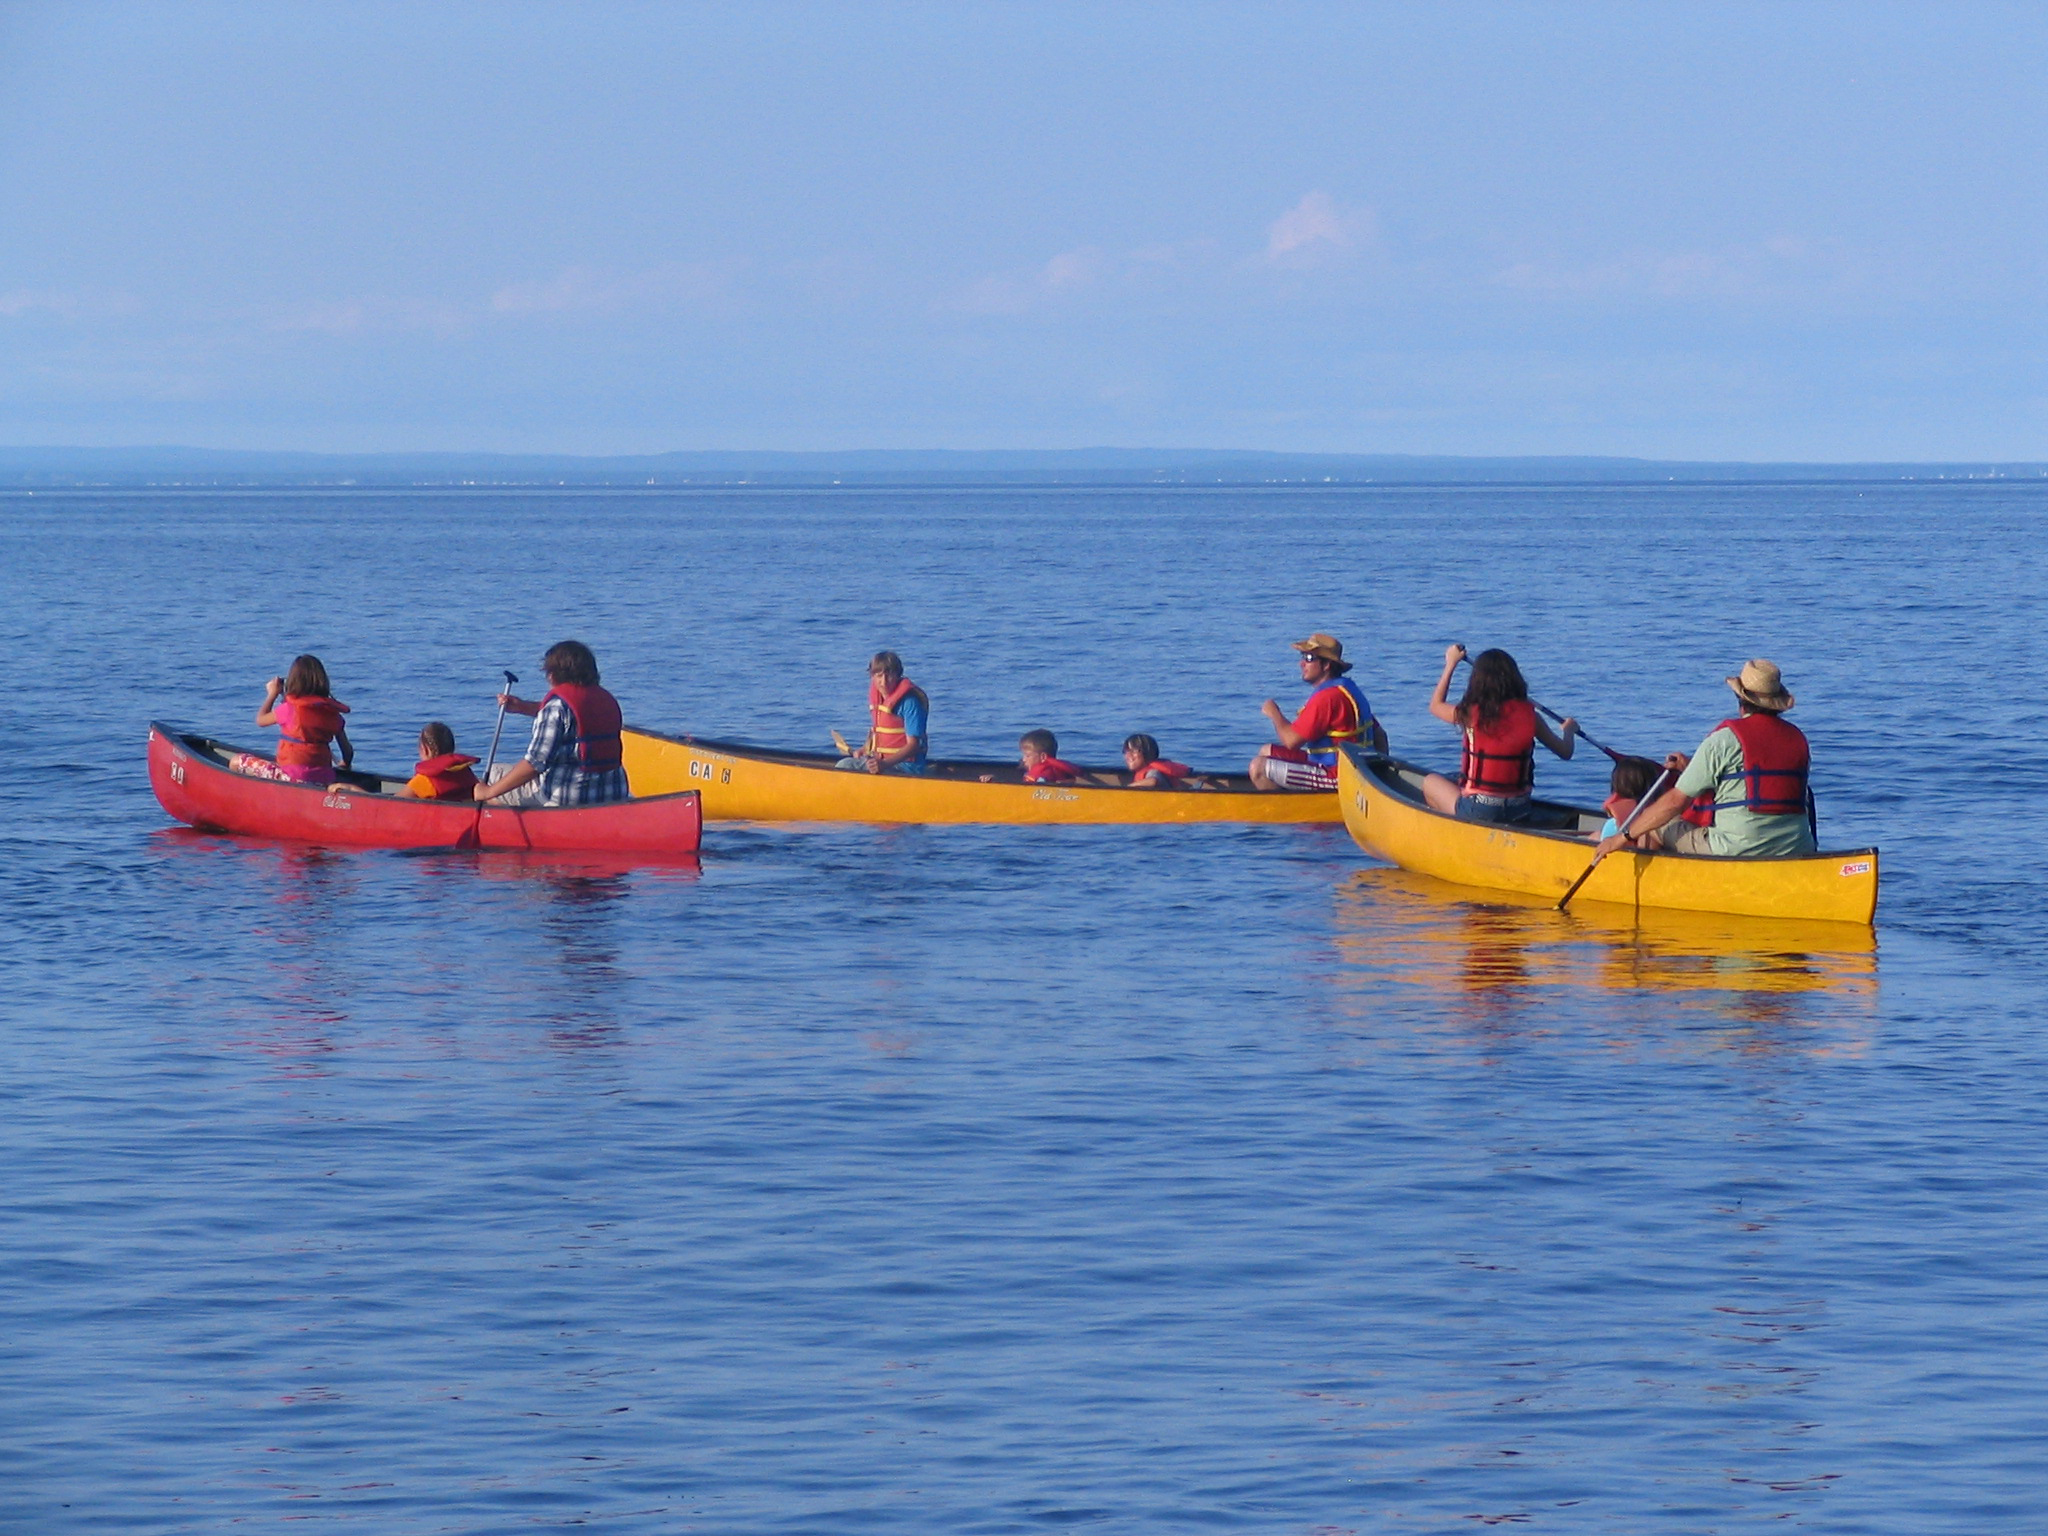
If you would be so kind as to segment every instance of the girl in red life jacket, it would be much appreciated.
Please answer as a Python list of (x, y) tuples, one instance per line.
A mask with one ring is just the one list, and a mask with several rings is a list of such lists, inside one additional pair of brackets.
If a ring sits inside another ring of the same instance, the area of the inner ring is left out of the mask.
[(318, 658), (309, 654), (296, 657), (284, 677), (268, 680), (264, 699), (255, 716), (257, 726), (278, 726), (282, 734), (276, 756), (276, 776), (295, 782), (324, 786), (336, 782), (332, 748), (338, 744), (344, 769), (353, 765), (353, 747), (344, 728), (348, 706), (333, 698), (326, 668)]
[(471, 768), (479, 759), (456, 751), (453, 733), (445, 723), (434, 721), (422, 728), (418, 743), (419, 757), (413, 777), (397, 791), (398, 796), (429, 800), (470, 801), (478, 781)]
[(1081, 770), (1057, 757), (1058, 744), (1054, 733), (1043, 729), (1035, 729), (1025, 733), (1019, 740), (1019, 753), (1024, 782), (1030, 784), (1064, 784), (1076, 782), (1082, 777)]
[(1534, 780), (1534, 744), (1539, 741), (1561, 759), (1571, 759), (1577, 735), (1576, 720), (1565, 719), (1561, 733), (1550, 730), (1529, 701), (1527, 685), (1513, 657), (1501, 649), (1488, 649), (1474, 659), (1464, 696), (1455, 707), (1448, 702), (1448, 687), (1458, 664), (1466, 658), (1465, 647), (1454, 643), (1445, 650), (1445, 666), (1431, 698), (1430, 713), (1461, 730), (1465, 742), (1458, 781), (1439, 774), (1426, 775), (1422, 791), (1430, 808), (1466, 820), (1495, 823), (1521, 822), (1531, 813)]
[(1128, 737), (1123, 745), (1124, 759), (1131, 776), (1128, 787), (1134, 789), (1187, 789), (1194, 772), (1188, 765), (1161, 759), (1158, 741), (1148, 734), (1138, 733)]

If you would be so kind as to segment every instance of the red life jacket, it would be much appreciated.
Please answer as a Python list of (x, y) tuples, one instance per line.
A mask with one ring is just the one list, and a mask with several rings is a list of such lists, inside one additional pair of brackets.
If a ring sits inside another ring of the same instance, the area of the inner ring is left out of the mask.
[(1626, 823), (1629, 817), (1634, 811), (1638, 802), (1635, 798), (1612, 794), (1603, 802), (1602, 809), (1606, 816), (1614, 821), (1618, 827)]
[(1055, 757), (1048, 757), (1040, 762), (1036, 767), (1025, 772), (1024, 783), (1065, 783), (1077, 781), (1081, 776), (1081, 769)]
[(908, 746), (911, 740), (896, 709), (906, 697), (915, 693), (929, 702), (923, 691), (907, 678), (900, 678), (894, 687), (884, 690), (880, 676), (874, 674), (870, 679), (868, 698), (872, 721), (866, 749), (871, 752), (894, 752)]
[(596, 773), (616, 769), (622, 766), (622, 714), (616, 699), (604, 688), (594, 685), (556, 684), (542, 700), (543, 707), (548, 699), (558, 698), (568, 706), (576, 726), (576, 759), (579, 772)]
[(414, 776), (427, 778), (434, 791), (432, 798), (440, 800), (469, 800), (478, 782), (470, 766), (478, 761), (475, 757), (452, 752), (416, 762)]
[(1534, 745), (1536, 738), (1536, 714), (1529, 701), (1517, 699), (1505, 702), (1494, 728), (1483, 731), (1476, 723), (1465, 726), (1460, 795), (1482, 795), (1499, 798), (1518, 798), (1531, 794), (1534, 786)]
[[(1807, 815), (1811, 820), (1811, 798), (1809, 784), (1810, 746), (1800, 729), (1775, 714), (1754, 713), (1722, 721), (1719, 727), (1733, 731), (1742, 749), (1742, 766), (1738, 771), (1722, 775), (1715, 789), (1695, 798), (1683, 814), (1694, 825), (1712, 826), (1717, 809), (1744, 809), (1758, 815)], [(1721, 785), (1742, 784), (1744, 796), (1739, 800), (1718, 800)]]
[(1155, 773), (1161, 776), (1171, 785), (1177, 785), (1192, 777), (1194, 770), (1188, 765), (1168, 760), (1159, 759), (1146, 764), (1132, 773), (1132, 786), (1142, 783), (1147, 776)]
[(331, 767), (333, 761), (330, 743), (343, 730), (348, 706), (325, 695), (286, 696), (284, 701), (292, 707), (292, 729), (283, 731), (275, 758), (279, 765), (297, 767)]

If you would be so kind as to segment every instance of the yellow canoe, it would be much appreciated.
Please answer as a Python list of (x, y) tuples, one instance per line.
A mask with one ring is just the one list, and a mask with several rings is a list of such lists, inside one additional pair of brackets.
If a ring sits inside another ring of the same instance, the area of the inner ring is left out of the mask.
[[(1584, 872), (1592, 857), (1591, 835), (1605, 819), (1602, 813), (1573, 806), (1548, 807), (1578, 832), (1465, 822), (1426, 807), (1420, 793), (1424, 769), (1347, 748), (1340, 754), (1338, 800), (1347, 828), (1362, 849), (1399, 867), (1463, 885), (1518, 892), (1556, 900)], [(1776, 918), (1871, 924), (1880, 880), (1877, 849), (1867, 848), (1788, 858), (1728, 858), (1672, 853), (1617, 852), (1605, 859), (1573, 900), (1659, 908)]]
[(1335, 794), (1255, 792), (1244, 774), (1201, 774), (1205, 789), (1135, 791), (1098, 785), (1023, 785), (1017, 762), (933, 762), (925, 775), (871, 774), (835, 769), (836, 755), (794, 752), (668, 735), (628, 727), (622, 734), (624, 763), (635, 796), (658, 795), (680, 789), (699, 791), (706, 820), (993, 824), (1152, 824), (1202, 822), (1261, 823), (1335, 822), (1341, 819)]

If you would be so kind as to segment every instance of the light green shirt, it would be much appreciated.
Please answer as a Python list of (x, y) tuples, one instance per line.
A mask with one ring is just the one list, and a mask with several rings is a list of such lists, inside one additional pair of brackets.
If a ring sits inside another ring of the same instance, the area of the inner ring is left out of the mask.
[(1713, 854), (1731, 856), (1781, 856), (1811, 854), (1816, 849), (1806, 815), (1762, 815), (1741, 807), (1747, 791), (1741, 778), (1722, 783), (1723, 775), (1739, 774), (1743, 766), (1742, 745), (1732, 730), (1720, 726), (1704, 740), (1675, 786), (1690, 797), (1714, 791), (1717, 805), (1714, 824), (1707, 829), (1709, 846)]

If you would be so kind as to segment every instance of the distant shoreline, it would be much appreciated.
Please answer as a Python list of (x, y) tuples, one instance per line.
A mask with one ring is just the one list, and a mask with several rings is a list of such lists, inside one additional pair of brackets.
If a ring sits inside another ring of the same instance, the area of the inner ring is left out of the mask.
[(122, 448), (0, 448), (0, 489), (339, 489), (696, 488), (1257, 487), (1714, 483), (1720, 484), (2048, 480), (2048, 463), (1764, 463), (1667, 461), (1617, 457), (1342, 455), (1213, 450), (1132, 449), (785, 452), (705, 451), (622, 456), (425, 453), (331, 454), (164, 447)]

